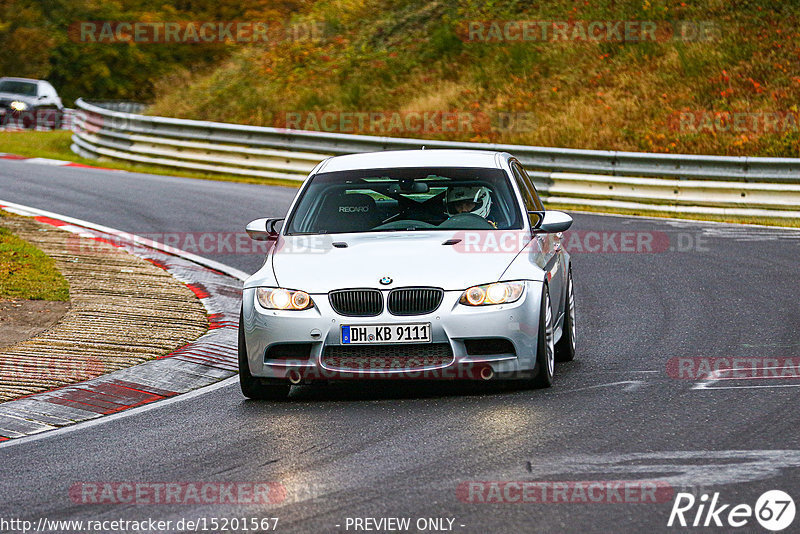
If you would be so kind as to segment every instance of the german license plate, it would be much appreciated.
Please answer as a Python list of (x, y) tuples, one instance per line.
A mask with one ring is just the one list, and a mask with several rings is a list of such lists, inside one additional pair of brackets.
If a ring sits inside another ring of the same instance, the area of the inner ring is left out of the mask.
[(431, 323), (414, 323), (412, 324), (370, 325), (342, 325), (341, 330), (341, 344), (370, 344), (393, 343), (431, 343)]

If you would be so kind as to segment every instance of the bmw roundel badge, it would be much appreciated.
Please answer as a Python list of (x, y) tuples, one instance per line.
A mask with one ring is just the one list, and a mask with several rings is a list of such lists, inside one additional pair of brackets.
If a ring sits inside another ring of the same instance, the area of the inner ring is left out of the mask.
[(388, 285), (392, 283), (393, 281), (394, 280), (390, 277), (386, 276), (382, 278), (381, 278), (379, 282), (383, 285)]

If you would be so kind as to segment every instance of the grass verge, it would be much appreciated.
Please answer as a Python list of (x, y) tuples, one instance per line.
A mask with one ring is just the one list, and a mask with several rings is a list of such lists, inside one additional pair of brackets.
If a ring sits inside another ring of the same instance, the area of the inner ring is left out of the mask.
[(3, 217), (10, 216), (0, 210), (0, 299), (13, 299), (63, 301), (69, 301), (69, 284), (57, 269), (53, 260), (36, 247), (16, 236), (1, 226)]

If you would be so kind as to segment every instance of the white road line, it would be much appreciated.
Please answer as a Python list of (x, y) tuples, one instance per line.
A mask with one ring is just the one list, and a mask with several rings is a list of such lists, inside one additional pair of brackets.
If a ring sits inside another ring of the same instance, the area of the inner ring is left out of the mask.
[(567, 390), (560, 390), (553, 393), (571, 393), (593, 389), (608, 387), (625, 385), (624, 391), (631, 391), (639, 388), (645, 384), (645, 382), (640, 380), (635, 380), (631, 381), (620, 381), (589, 386)]
[(726, 380), (752, 380), (756, 379), (769, 380), (777, 379), (790, 380), (796, 380), (800, 377), (794, 374), (790, 376), (754, 376), (732, 377), (721, 376), (725, 373), (743, 371), (749, 372), (756, 371), (786, 369), (795, 369), (794, 367), (780, 366), (768, 366), (764, 367), (731, 368), (715, 370), (705, 379), (696, 383), (691, 390), (710, 390), (733, 389), (758, 389), (771, 388), (800, 387), (800, 383), (794, 384), (772, 384), (741, 386), (713, 386), (718, 382)]
[[(612, 478), (617, 477), (663, 481), (676, 488), (700, 485), (712, 487), (771, 479), (782, 475), (785, 469), (800, 470), (800, 450), (790, 449), (786, 450), (709, 450), (668, 451), (621, 453), (575, 454), (546, 457), (543, 463), (541, 457), (531, 461), (529, 471), (533, 477), (543, 478), (559, 476), (568, 473), (573, 476), (584, 474), (592, 476), (599, 472)], [(486, 473), (485, 480), (503, 480), (507, 472)]]
[(39, 164), (57, 166), (64, 166), (68, 165), (73, 162), (66, 160), (62, 160), (47, 158), (33, 157), (35, 158), (29, 158), (22, 160), (17, 161), (23, 161), (26, 163)]
[(772, 384), (768, 385), (760, 385), (738, 386), (720, 386), (701, 388), (692, 388), (696, 390), (703, 389), (713, 391), (713, 390), (736, 389), (758, 389), (777, 388), (800, 387), (800, 384)]

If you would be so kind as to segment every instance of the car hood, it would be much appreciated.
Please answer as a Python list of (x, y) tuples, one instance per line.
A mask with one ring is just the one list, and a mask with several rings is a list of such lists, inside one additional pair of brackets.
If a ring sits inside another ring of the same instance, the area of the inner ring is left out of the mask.
[[(466, 249), (463, 241), (454, 245), (442, 245), (449, 239), (457, 239), (459, 235), (446, 232), (374, 233), (311, 236), (282, 236), (272, 253), (272, 264), (278, 285), (291, 289), (299, 289), (312, 293), (325, 293), (334, 289), (364, 287), (389, 288), (409, 286), (432, 286), (450, 290), (462, 290), (473, 285), (497, 281), (524, 245), (515, 244), (500, 251), (482, 252)], [(393, 279), (391, 284), (383, 285), (379, 282), (384, 276)], [(347, 243), (347, 248), (337, 248), (334, 244)]]

